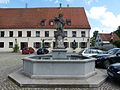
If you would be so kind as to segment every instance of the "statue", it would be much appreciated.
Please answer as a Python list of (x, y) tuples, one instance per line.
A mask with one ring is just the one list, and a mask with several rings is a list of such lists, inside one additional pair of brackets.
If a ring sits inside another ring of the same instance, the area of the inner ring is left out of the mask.
[(63, 30), (64, 28), (65, 22), (63, 18), (63, 15), (61, 14), (60, 13), (58, 17), (54, 17), (56, 18), (54, 20), (57, 32), (56, 31), (54, 38), (55, 36), (55, 48), (58, 49), (64, 49), (65, 48), (64, 45), (64, 39), (65, 35)]

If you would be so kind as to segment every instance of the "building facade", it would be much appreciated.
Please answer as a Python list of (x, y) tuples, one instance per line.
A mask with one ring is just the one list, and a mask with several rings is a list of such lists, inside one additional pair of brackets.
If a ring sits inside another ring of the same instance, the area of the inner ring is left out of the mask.
[(111, 41), (120, 40), (120, 38), (114, 33), (98, 33), (97, 38), (96, 36), (95, 47), (100, 48), (105, 48), (107, 50), (112, 48), (115, 47), (115, 46), (111, 44)]
[[(13, 51), (13, 48), (16, 42), (19, 46), (21, 51), (24, 47), (32, 47), (37, 50), (38, 48), (42, 47), (42, 40), (44, 40), (45, 47), (49, 49), (51, 51), (55, 46), (55, 41), (54, 34), (56, 31), (54, 24), (54, 20), (53, 22), (54, 17), (58, 16), (59, 13), (61, 13), (64, 15), (64, 19), (66, 23), (64, 29), (65, 36), (64, 43), (65, 47), (68, 51), (69, 52), (75, 51), (78, 52), (82, 49), (88, 47), (90, 47), (90, 27), (84, 8), (81, 7), (77, 8), (68, 7), (64, 8), (60, 7), (55, 7), (57, 8), (21, 8), (15, 9), (17, 8), (11, 9), (0, 9), (0, 52), (7, 51)], [(74, 40), (76, 43), (76, 48), (74, 49), (73, 50), (72, 43)]]

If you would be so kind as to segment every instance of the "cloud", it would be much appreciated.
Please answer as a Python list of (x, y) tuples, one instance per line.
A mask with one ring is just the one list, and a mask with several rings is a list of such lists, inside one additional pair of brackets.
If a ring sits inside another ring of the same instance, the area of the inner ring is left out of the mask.
[[(48, 0), (51, 2), (58, 3), (62, 2), (62, 0)], [(65, 0), (63, 1), (72, 2), (76, 0), (74, 0)]]
[(98, 2), (100, 0), (82, 0), (86, 3), (85, 4), (89, 5), (94, 2)]
[(0, 4), (6, 4), (10, 2), (10, 0), (0, 0)]
[[(111, 32), (117, 29), (117, 28), (120, 24), (120, 13), (117, 15), (116, 16), (113, 12), (106, 10), (108, 9), (104, 6), (100, 6), (102, 7), (93, 7), (88, 11), (87, 12), (87, 13), (89, 20), (96, 21), (98, 24), (99, 22), (99, 28), (97, 25), (97, 27), (102, 30), (99, 31), (107, 32)], [(93, 26), (91, 25), (93, 31), (95, 31), (93, 29), (95, 29), (94, 24)]]

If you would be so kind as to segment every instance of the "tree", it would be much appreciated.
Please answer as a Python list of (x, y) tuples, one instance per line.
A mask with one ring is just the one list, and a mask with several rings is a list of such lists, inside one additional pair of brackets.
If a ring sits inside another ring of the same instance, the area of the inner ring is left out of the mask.
[(13, 48), (13, 52), (17, 53), (18, 51), (19, 53), (19, 47), (17, 43), (17, 39), (15, 39), (15, 44)]
[(91, 46), (95, 46), (96, 36), (97, 38), (98, 32), (99, 31), (94, 31), (93, 33), (93, 37), (91, 39)]
[(120, 40), (115, 40), (117, 41), (113, 41), (112, 44), (119, 48), (120, 48)]
[(113, 32), (118, 35), (119, 39), (120, 37), (120, 27), (119, 25), (116, 31)]
[[(110, 42), (117, 47), (120, 48), (120, 40), (117, 40), (115, 41)], [(120, 38), (120, 27), (119, 25), (116, 31), (113, 32)]]

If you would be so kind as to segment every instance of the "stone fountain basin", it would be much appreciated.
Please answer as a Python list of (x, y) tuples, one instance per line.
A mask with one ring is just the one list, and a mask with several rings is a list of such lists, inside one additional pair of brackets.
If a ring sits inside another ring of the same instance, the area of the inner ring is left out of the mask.
[(71, 60), (66, 59), (62, 60), (52, 59), (36, 59), (31, 56), (32, 57), (27, 57), (21, 60), (23, 60), (23, 73), (31, 78), (71, 78), (69, 79), (74, 78), (79, 78), (84, 79), (82, 78), (87, 78), (96, 74), (95, 67), (95, 60), (94, 58), (84, 59), (77, 59), (73, 60), (69, 59)]

